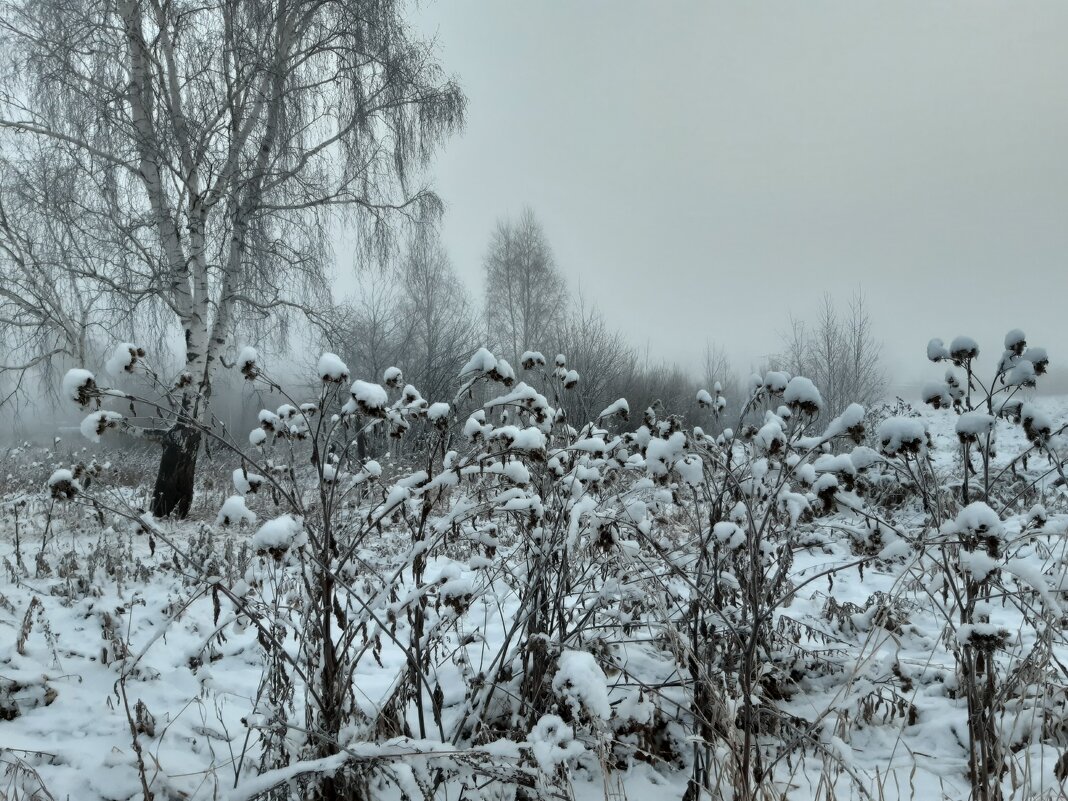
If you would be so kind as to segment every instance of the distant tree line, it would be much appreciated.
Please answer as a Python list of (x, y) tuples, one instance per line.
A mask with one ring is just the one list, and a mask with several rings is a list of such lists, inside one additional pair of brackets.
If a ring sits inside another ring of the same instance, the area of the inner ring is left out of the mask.
[[(652, 357), (607, 321), (600, 309), (569, 287), (556, 262), (547, 234), (531, 208), (524, 208), (516, 218), (499, 218), (490, 236), (483, 262), (484, 281), (481, 300), (476, 300), (459, 279), (434, 226), (418, 226), (387, 264), (362, 268), (358, 291), (335, 305), (332, 325), (324, 332), (324, 345), (344, 344), (342, 355), (359, 375), (380, 376), (389, 365), (401, 366), (408, 380), (437, 397), (447, 397), (460, 369), (477, 347), (486, 346), (517, 369), (526, 351), (541, 351), (551, 363), (559, 353), (579, 376), (579, 382), (562, 403), (570, 420), (590, 420), (619, 397), (628, 397), (636, 426), (646, 408), (682, 415), (695, 424), (702, 424), (702, 411), (696, 399), (698, 390), (719, 387), (730, 408), (738, 409), (746, 387), (725, 348), (708, 339), (699, 364), (690, 366)], [(882, 397), (887, 380), (863, 296), (857, 293), (842, 312), (829, 295), (824, 297), (814, 323), (791, 317), (780, 352), (771, 356), (759, 375), (771, 369), (812, 376), (823, 392), (832, 415), (854, 399), (869, 405)]]

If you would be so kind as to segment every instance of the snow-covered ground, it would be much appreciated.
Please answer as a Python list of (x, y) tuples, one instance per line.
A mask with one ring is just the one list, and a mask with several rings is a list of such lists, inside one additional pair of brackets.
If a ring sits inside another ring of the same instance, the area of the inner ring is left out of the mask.
[[(247, 625), (159, 538), (91, 506), (53, 501), (44, 490), (45, 479), (70, 460), (46, 449), (29, 448), (6, 457), (9, 490), (0, 501), (0, 551), (5, 569), (0, 585), (0, 625), (9, 631), (0, 644), (0, 745), (8, 774), (0, 798), (43, 798), (117, 801), (142, 797), (142, 773), (157, 799), (250, 798), (258, 770), (257, 737), (250, 729), (265, 666), (255, 627)], [(966, 702), (957, 695), (956, 667), (949, 645), (956, 634), (935, 610), (941, 588), (916, 586), (926, 578), (911, 569), (908, 549), (860, 567), (829, 571), (856, 560), (857, 543), (837, 516), (825, 519), (811, 545), (795, 554), (791, 577), (798, 589), (778, 613), (777, 626), (796, 629), (811, 654), (801, 691), (781, 700), (782, 711), (810, 721), (816, 710), (835, 709), (835, 715), (817, 719), (838, 758), (802, 751), (789, 771), (789, 798), (823, 797), (830, 782), (842, 798), (967, 798), (968, 724)], [(513, 564), (484, 564), (459, 547), (430, 560), (423, 581), (436, 587), (439, 605), (455, 601), (466, 660), (444, 653), (434, 658), (444, 724), (464, 706), (462, 670), (486, 671), (517, 612)], [(634, 680), (669, 686), (674, 667), (662, 658), (662, 645), (638, 630), (632, 638), (614, 643), (601, 663), (622, 668), (604, 672), (585, 652), (563, 653), (553, 688), (562, 700), (603, 720), (648, 718)], [(577, 798), (682, 798), (690, 772), (685, 751), (674, 762), (633, 759), (619, 770), (604, 771), (604, 746), (586, 737), (569, 762), (571, 790)], [(209, 491), (189, 522), (156, 524), (162, 533), (232, 586), (244, 580), (248, 563), (267, 583), (277, 567), (250, 552), (255, 525), (219, 525), (215, 515), (228, 491)], [(1014, 778), (1030, 797), (1061, 792), (1056, 770), (1062, 752), (1051, 736), (1041, 743), (1026, 733), (1033, 724), (1019, 715), (1002, 721), (1013, 747)], [(387, 642), (358, 667), (355, 698), (367, 714), (380, 713), (407, 667), (404, 654)], [(933, 438), (936, 470), (959, 473), (958, 415), (915, 405)], [(387, 572), (409, 552), (407, 535), (387, 529), (358, 555), (366, 570)], [(1024, 654), (1034, 645), (1031, 629), (1009, 603), (991, 607), (989, 624), (1008, 630)], [(997, 469), (1028, 445), (1021, 427), (998, 421)], [(1065, 547), (1052, 537), (1032, 549), (1048, 580)], [(1057, 420), (1068, 419), (1068, 398), (1043, 398), (1034, 402)], [(386, 739), (375, 754), (422, 749), (419, 740)], [(268, 498), (258, 497), (248, 505), (263, 521), (274, 516)], [(1064, 486), (1041, 498), (1052, 510), (1066, 506)], [(668, 714), (672, 690), (659, 693), (658, 711)], [(536, 758), (548, 735), (525, 742)], [(1058, 641), (1055, 656), (1068, 664), (1068, 650)], [(397, 637), (406, 637), (404, 619), (398, 621)], [(393, 785), (381, 797), (399, 798)], [(292, 700), (299, 720), (300, 692)]]

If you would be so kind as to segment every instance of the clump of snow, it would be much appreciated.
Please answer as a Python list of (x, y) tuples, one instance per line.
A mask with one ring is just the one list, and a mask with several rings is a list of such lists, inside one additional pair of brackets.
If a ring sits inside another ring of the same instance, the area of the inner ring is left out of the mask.
[(509, 362), (503, 359), (498, 359), (494, 369), (490, 371), (489, 375), (496, 380), (501, 382), (510, 387), (514, 383), (515, 377), (515, 373)]
[(77, 493), (81, 491), (81, 486), (74, 476), (73, 472), (68, 469), (57, 469), (52, 473), (47, 482), (52, 498), (67, 499), (74, 497)]
[(763, 386), (771, 396), (780, 396), (784, 394), (790, 382), (790, 378), (786, 373), (778, 371), (768, 371), (763, 380)]
[(540, 768), (548, 775), (553, 775), (557, 766), (569, 759), (581, 756), (585, 750), (582, 744), (574, 739), (574, 730), (559, 717), (551, 714), (543, 715), (528, 736), (532, 753)]
[(1004, 529), (1000, 518), (997, 513), (981, 500), (970, 504), (959, 512), (953, 523), (953, 529), (957, 532), (980, 536), (1000, 537)]
[[(232, 476), (233, 483), (237, 492), (243, 495), (257, 492), (265, 480), (263, 476), (249, 472), (242, 468), (238, 468), (233, 471)], [(260, 433), (265, 435), (262, 429), (255, 429)]]
[(877, 437), (881, 452), (887, 456), (896, 456), (902, 454), (909, 454), (918, 455), (925, 450), (927, 439), (927, 430), (921, 419), (905, 417), (892, 417), (885, 420), (878, 426)]
[(447, 424), (451, 409), (449, 403), (437, 402), (430, 405), (427, 410), (427, 417), (430, 422), (443, 426)]
[(692, 487), (696, 487), (704, 484), (704, 464), (700, 457), (690, 454), (677, 461), (674, 466), (676, 473), (682, 478), (683, 482)]
[(404, 384), (404, 380), (402, 370), (395, 366), (391, 366), (386, 368), (383, 374), (383, 382), (387, 387), (400, 389)]
[(1039, 445), (1047, 443), (1051, 435), (1053, 427), (1052, 419), (1043, 411), (1033, 404), (1022, 404), (1020, 418), (1024, 428), (1025, 434), (1030, 441)]
[(484, 347), (480, 347), (464, 366), (460, 371), (459, 375), (462, 377), (472, 373), (489, 373), (495, 369), (498, 361), (495, 356)]
[(862, 405), (852, 402), (840, 415), (831, 421), (824, 433), (823, 438), (827, 440), (844, 435), (848, 435), (857, 443), (862, 442), (864, 431), (864, 423), (866, 411)]
[(822, 397), (812, 381), (802, 376), (796, 376), (791, 378), (783, 394), (784, 401), (791, 409), (800, 411), (810, 415), (818, 414), (823, 405)]
[(1021, 354), (1026, 344), (1026, 336), (1022, 330), (1018, 329), (1012, 329), (1005, 335), (1004, 342), (1005, 350), (1012, 352), (1017, 355)]
[(1021, 359), (1029, 362), (1033, 365), (1036, 375), (1044, 375), (1049, 363), (1049, 359), (1045, 348), (1032, 346), (1027, 348), (1027, 350), (1022, 354)]
[(961, 414), (956, 421), (955, 431), (962, 442), (973, 442), (992, 431), (996, 422), (996, 418), (988, 414), (976, 411)]
[(746, 539), (746, 534), (738, 525), (732, 522), (722, 521), (717, 523), (713, 526), (712, 533), (713, 538), (720, 544), (725, 546), (731, 550), (735, 550), (745, 543)]
[(950, 357), (950, 352), (945, 346), (942, 339), (938, 338), (933, 338), (928, 342), (927, 349), (927, 356), (930, 361), (937, 362), (944, 360)]
[(63, 397), (73, 401), (82, 407), (86, 407), (95, 395), (97, 387), (93, 373), (83, 369), (75, 368), (67, 371), (62, 381), (61, 389)]
[(598, 416), (598, 420), (617, 415), (623, 419), (629, 418), (630, 409), (628, 401), (624, 398), (619, 398), (604, 409), (601, 412)]
[(277, 558), (286, 551), (292, 548), (299, 547), (306, 543), (307, 539), (302, 520), (290, 514), (286, 514), (268, 521), (262, 525), (252, 538), (252, 546), (255, 551), (269, 553)]
[(954, 338), (949, 347), (949, 353), (950, 357), (955, 363), (960, 364), (977, 358), (979, 354), (979, 347), (977, 342), (973, 338), (966, 336), (959, 336)]
[(1026, 359), (1021, 359), (1012, 367), (1006, 371), (1004, 378), (1005, 383), (1010, 386), (1031, 387), (1036, 386), (1037, 380), (1037, 375), (1035, 365), (1030, 361)]
[(241, 373), (245, 376), (246, 380), (253, 380), (260, 374), (258, 353), (256, 349), (250, 346), (244, 346), (237, 357), (236, 365)]
[(545, 367), (547, 363), (545, 356), (541, 352), (535, 351), (525, 351), (520, 358), (520, 363), (523, 369), (527, 370), (531, 370), (537, 367)]
[(256, 447), (262, 446), (265, 442), (267, 438), (267, 431), (262, 428), (256, 428), (251, 431), (248, 438), (251, 446)]
[(674, 462), (681, 457), (683, 448), (685, 444), (685, 435), (681, 432), (676, 432), (666, 439), (658, 438), (650, 439), (647, 445), (645, 454), (646, 466), (650, 476), (657, 477), (667, 476)]
[(763, 390), (763, 379), (759, 374), (753, 373), (748, 380), (747, 387), (749, 397), (753, 397)]
[(82, 434), (91, 441), (98, 443), (106, 430), (116, 428), (124, 418), (122, 414), (113, 411), (101, 410), (90, 414), (81, 421), (80, 428)]
[(780, 424), (775, 421), (770, 421), (760, 428), (754, 438), (754, 442), (761, 452), (769, 455), (778, 453), (785, 448), (787, 440)]
[(945, 408), (950, 408), (953, 404), (953, 399), (949, 391), (949, 387), (944, 383), (932, 382), (924, 385), (921, 392), (921, 397), (924, 403), (931, 405), (934, 409)]
[(349, 378), (349, 371), (347, 366), (338, 355), (328, 352), (324, 352), (320, 357), (317, 370), (320, 379), (325, 383), (341, 383), (345, 381)]
[(970, 576), (976, 581), (983, 581), (999, 566), (999, 562), (984, 551), (972, 551), (961, 549), (958, 556), (958, 560), (962, 571)]
[(502, 442), (509, 449), (534, 453), (544, 453), (546, 445), (546, 439), (544, 433), (534, 427), (529, 427), (521, 429), (515, 426), (502, 426), (492, 431), (489, 439)]
[(234, 495), (227, 498), (220, 509), (216, 519), (216, 525), (226, 525), (246, 523), (255, 524), (257, 517), (252, 511), (248, 509), (243, 495)]
[(377, 417), (384, 416), (386, 406), (388, 402), (388, 395), (385, 389), (380, 385), (359, 380), (355, 380), (351, 387), (351, 395), (357, 406), (364, 414)]
[(972, 624), (963, 624), (958, 627), (956, 633), (956, 640), (961, 644), (984, 650), (996, 650), (1004, 647), (1010, 636), (1008, 630), (1003, 627), (987, 623), (974, 623)]
[(564, 650), (558, 658), (557, 670), (552, 683), (553, 690), (570, 706), (575, 717), (579, 717), (584, 711), (591, 716), (606, 720), (611, 717), (611, 706), (608, 699), (607, 678), (592, 654), (582, 651)]
[(104, 365), (106, 370), (110, 375), (118, 377), (122, 372), (133, 373), (139, 358), (144, 357), (145, 353), (144, 349), (132, 343), (123, 342), (117, 345)]
[(704, 389), (699, 389), (696, 395), (697, 404), (702, 408), (710, 408), (713, 404), (713, 399), (710, 393)]

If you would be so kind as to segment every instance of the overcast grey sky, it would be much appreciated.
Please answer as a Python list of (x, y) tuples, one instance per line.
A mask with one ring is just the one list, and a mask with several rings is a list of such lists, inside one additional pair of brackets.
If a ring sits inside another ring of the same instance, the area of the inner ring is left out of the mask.
[(999, 348), (1003, 332), (1019, 325), (1061, 365), (1068, 350), (1068, 2), (845, 2), (500, 2), (496, 0), (437, 0), (416, 8), (417, 25), (436, 36), (443, 65), (458, 76), (470, 100), (467, 131), (449, 142), (435, 164), (435, 184), (447, 204), (444, 239), (463, 278), (480, 289), (482, 257), (495, 219), (531, 204), (547, 230), (560, 267), (606, 314), (656, 355), (694, 363), (707, 337), (724, 345), (743, 369), (776, 347), (788, 313), (811, 315), (825, 289), (845, 300), (856, 287), (866, 292), (898, 381), (909, 381), (924, 369), (924, 346), (929, 337), (970, 333), (989, 351)]

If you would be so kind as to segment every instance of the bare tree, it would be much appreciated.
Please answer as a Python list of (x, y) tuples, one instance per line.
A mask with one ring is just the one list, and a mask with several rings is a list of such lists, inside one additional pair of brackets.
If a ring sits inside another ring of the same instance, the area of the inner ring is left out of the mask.
[(858, 293), (851, 298), (846, 315), (840, 313), (829, 295), (824, 295), (815, 323), (810, 326), (796, 318), (790, 317), (790, 327), (783, 337), (783, 350), (772, 362), (792, 373), (808, 377), (819, 387), (829, 414), (836, 415), (850, 403), (855, 402), (868, 406), (882, 398), (887, 384), (887, 377), (882, 362), (882, 347), (872, 334), (870, 317), (862, 294)]
[[(722, 395), (731, 409), (740, 409), (744, 401), (742, 397), (742, 390), (738, 375), (732, 364), (727, 351), (720, 345), (707, 340), (702, 356), (701, 370), (702, 388), (711, 392), (718, 385)], [(717, 420), (714, 429), (708, 429), (711, 431), (722, 428), (724, 424), (722, 420)]]
[(356, 375), (381, 376), (386, 368), (395, 365), (400, 359), (405, 333), (406, 322), (400, 314), (401, 293), (398, 288), (395, 274), (378, 266), (358, 270), (358, 287), (353, 295), (340, 301), (335, 307), (331, 323), (324, 331), (324, 345), (335, 347)]
[(435, 230), (421, 226), (410, 238), (399, 268), (399, 282), (402, 294), (400, 312), (407, 326), (402, 355), (398, 361), (412, 381), (431, 397), (446, 397), (459, 371), (477, 346), (479, 327), (465, 288), (459, 280)]
[(325, 237), (330, 211), (365, 212), (357, 217), (377, 234), (394, 212), (423, 217), (439, 209), (437, 197), (411, 180), (442, 137), (462, 124), (464, 97), (443, 75), (429, 47), (408, 33), (398, 2), (355, 3), (326, 0), (7, 0), (0, 4), (0, 129), (17, 133), (6, 157), (15, 162), (46, 152), (70, 165), (73, 211), (57, 221), (85, 243), (88, 230), (109, 232), (107, 244), (119, 246), (121, 258), (80, 268), (107, 287), (167, 309), (184, 342), (183, 365), (166, 398), (181, 412), (161, 438), (164, 446), (153, 498), (154, 514), (188, 511), (200, 436), (192, 421), (207, 422), (213, 373), (240, 324), (288, 309), (312, 313), (329, 296), (324, 272), (332, 256)]
[(484, 263), (486, 279), (485, 296), (486, 320), (491, 343), (515, 366), (526, 349), (539, 349), (547, 341), (566, 307), (566, 285), (555, 264), (552, 252), (543, 229), (530, 208), (525, 208), (518, 221), (500, 220), (493, 234)]
[(567, 356), (567, 365), (581, 375), (580, 383), (565, 397), (565, 409), (570, 420), (590, 420), (613, 401), (627, 394), (627, 381), (635, 372), (636, 354), (622, 333), (609, 327), (600, 311), (580, 294), (574, 308), (560, 322), (553, 338), (554, 348)]

